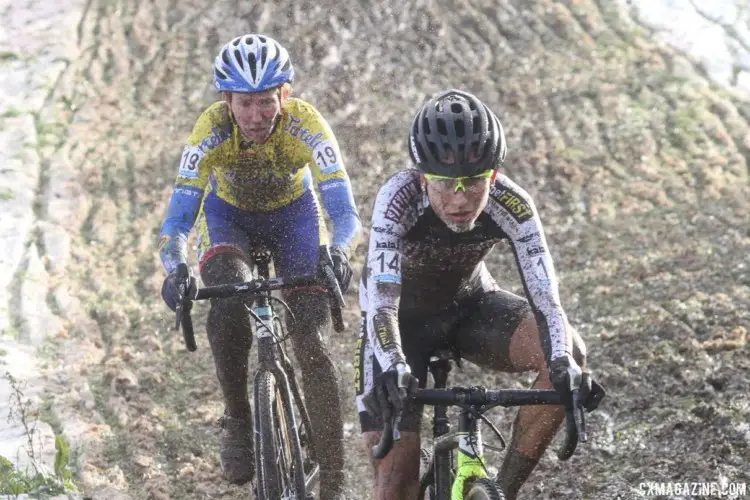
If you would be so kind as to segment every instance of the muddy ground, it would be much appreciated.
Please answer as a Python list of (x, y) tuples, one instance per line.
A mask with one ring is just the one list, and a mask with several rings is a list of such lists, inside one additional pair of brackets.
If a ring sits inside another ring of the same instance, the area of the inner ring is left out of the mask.
[[(221, 44), (241, 32), (264, 31), (288, 46), (297, 69), (296, 95), (310, 101), (328, 118), (341, 144), (365, 226), (378, 185), (408, 160), (405, 138), (410, 117), (424, 98), (448, 86), (468, 89), (487, 101), (503, 120), (510, 144), (505, 172), (531, 192), (541, 213), (560, 279), (563, 305), (589, 346), (591, 368), (610, 393), (601, 409), (590, 417), (590, 440), (571, 461), (561, 464), (550, 450), (522, 492), (522, 498), (637, 498), (640, 481), (750, 481), (750, 364), (747, 345), (750, 316), (750, 104), (709, 82), (689, 59), (657, 43), (613, 1), (411, 0), (370, 2), (292, 1), (258, 4), (230, 1), (90, 0), (77, 30), (80, 58), (68, 62), (44, 109), (51, 144), (43, 150), (41, 188), (65, 166), (73, 172), (63, 194), (76, 210), (64, 223), (72, 254), (62, 281), (68, 295), (47, 297), (52, 309), (64, 322), (64, 328), (48, 346), (49, 363), (64, 366), (49, 384), (48, 403), (76, 416), (85, 428), (86, 445), (78, 454), (78, 473), (85, 491), (106, 499), (128, 494), (133, 499), (252, 499), (251, 488), (230, 486), (222, 480), (218, 460), (219, 391), (202, 322), (206, 307), (197, 307), (198, 352), (187, 353), (158, 292), (164, 275), (155, 249), (183, 143), (199, 113), (218, 97), (211, 86), (211, 61)], [(356, 289), (349, 292), (348, 331), (328, 339), (341, 371), (347, 425), (349, 485), (352, 498), (366, 498), (371, 474), (361, 449), (350, 381), (357, 322)], [(533, 375), (507, 376), (484, 373), (468, 364), (455, 381), (522, 388)], [(491, 257), (491, 270), (510, 290), (521, 291), (513, 260), (501, 246)], [(493, 414), (508, 437), (514, 411), (498, 410)], [(37, 207), (39, 218), (54, 217), (54, 205)], [(362, 247), (354, 260), (361, 268)]]

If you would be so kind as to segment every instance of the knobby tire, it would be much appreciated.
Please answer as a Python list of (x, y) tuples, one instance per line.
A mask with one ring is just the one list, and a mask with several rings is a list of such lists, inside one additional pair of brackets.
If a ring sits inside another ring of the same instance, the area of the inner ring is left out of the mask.
[(464, 500), (504, 500), (505, 498), (498, 485), (490, 479), (474, 479), (476, 480), (467, 481), (465, 488)]
[[(302, 461), (295, 451), (299, 445), (299, 436), (291, 430), (291, 419), (272, 372), (265, 372), (258, 377), (257, 384), (257, 410), (259, 423), (260, 453), (258, 494), (259, 500), (277, 500), (283, 497), (285, 491), (304, 491), (304, 472), (300, 466)], [(303, 498), (303, 494), (298, 494), (297, 498)]]

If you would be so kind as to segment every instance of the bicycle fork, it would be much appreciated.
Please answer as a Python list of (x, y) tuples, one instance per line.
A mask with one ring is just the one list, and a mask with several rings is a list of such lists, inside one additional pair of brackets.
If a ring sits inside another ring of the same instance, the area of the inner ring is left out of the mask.
[[(466, 481), (470, 479), (482, 479), (488, 477), (484, 463), (484, 450), (481, 432), (481, 421), (471, 412), (464, 409), (459, 414), (459, 427), (457, 432), (452, 432), (446, 406), (435, 406), (433, 421), (433, 468), (435, 500), (460, 500), (464, 498), (464, 486)], [(450, 361), (446, 359), (440, 359), (429, 364), (429, 368), (434, 380), (434, 388), (446, 388), (448, 374), (451, 368)], [(456, 447), (458, 451), (457, 464), (455, 472), (455, 480), (452, 476), (453, 452)]]
[[(301, 459), (302, 453), (301, 444), (298, 438), (299, 430), (294, 413), (294, 405), (292, 399), (292, 388), (286, 373), (274, 351), (274, 342), (275, 338), (273, 310), (270, 306), (270, 301), (265, 296), (258, 299), (254, 308), (259, 359), (259, 368), (256, 374), (253, 386), (254, 403), (257, 410), (259, 403), (259, 378), (264, 371), (270, 371), (274, 376), (276, 388), (276, 398), (280, 397), (287, 420), (286, 422), (278, 422), (279, 426), (286, 425), (292, 437), (290, 455), (294, 461), (293, 466), (295, 470), (294, 479), (294, 486), (300, 498), (305, 498), (306, 486), (304, 470)], [(260, 430), (259, 413), (256, 409), (254, 413), (254, 430), (256, 441)], [(259, 480), (266, 479), (260, 477), (262, 473), (262, 468), (258, 462), (262, 458), (261, 454), (256, 453), (256, 474)]]
[(457, 434), (458, 448), (458, 462), (456, 472), (456, 476), (452, 486), (451, 495), (451, 499), (463, 499), (464, 485), (467, 480), (472, 479), (481, 479), (488, 478), (484, 463), (483, 445), (481, 431), (481, 420), (477, 418), (466, 410), (462, 410), (459, 416), (459, 430)]

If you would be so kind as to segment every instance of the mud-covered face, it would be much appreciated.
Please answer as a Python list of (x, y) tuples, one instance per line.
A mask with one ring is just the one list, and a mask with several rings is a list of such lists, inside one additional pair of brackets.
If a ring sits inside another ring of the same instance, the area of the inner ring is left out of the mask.
[(491, 179), (494, 177), (491, 170), (476, 176), (459, 178), (449, 178), (425, 175), (427, 194), (431, 206), (440, 219), (453, 231), (458, 233), (470, 231), (474, 226), (477, 219), (487, 205)]
[[(488, 170), (476, 175), (454, 178), (428, 174), (423, 174), (430, 205), (438, 216), (452, 231), (460, 233), (472, 230), (477, 219), (487, 205), (490, 186), (495, 174), (495, 170)], [(444, 163), (454, 165), (456, 157), (449, 151), (441, 160)], [(473, 149), (470, 153), (469, 161), (476, 162), (480, 159), (479, 151)]]
[(227, 93), (225, 98), (229, 104), (233, 115), (243, 135), (252, 142), (263, 143), (268, 139), (273, 131), (276, 121), (281, 112), (282, 98), (276, 88), (262, 92), (250, 94), (246, 93)]

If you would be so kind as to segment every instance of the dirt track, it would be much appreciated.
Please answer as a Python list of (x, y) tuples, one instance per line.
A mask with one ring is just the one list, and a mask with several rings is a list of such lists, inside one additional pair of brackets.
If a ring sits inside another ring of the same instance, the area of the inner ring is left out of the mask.
[[(218, 461), (219, 392), (203, 328), (198, 328), (199, 350), (186, 354), (158, 293), (163, 275), (156, 247), (182, 144), (198, 114), (217, 97), (210, 84), (212, 58), (222, 43), (239, 33), (263, 30), (288, 46), (298, 72), (295, 94), (310, 101), (328, 118), (341, 143), (366, 227), (377, 185), (406, 162), (405, 132), (412, 114), (423, 98), (450, 85), (467, 89), (485, 99), (503, 120), (510, 143), (506, 172), (531, 192), (542, 215), (560, 279), (564, 307), (587, 341), (592, 368), (610, 392), (602, 410), (591, 417), (591, 439), (569, 463), (559, 463), (550, 452), (523, 491), (523, 498), (634, 498), (640, 481), (750, 481), (750, 384), (747, 339), (750, 320), (750, 106), (702, 79), (685, 58), (649, 41), (646, 33), (608, 1), (420, 0), (369, 2), (285, 2), (250, 6), (242, 2), (91, 0), (78, 30), (82, 58), (71, 62), (55, 89), (48, 114), (59, 122), (60, 149), (47, 153), (47, 169), (65, 161), (79, 172), (73, 198), (79, 215), (67, 221), (73, 257), (65, 277), (74, 299), (66, 311), (69, 338), (57, 340), (60, 353), (71, 340), (90, 347), (95, 362), (81, 362), (95, 401), (78, 405), (80, 417), (98, 436), (84, 456), (81, 473), (91, 491), (107, 484), (137, 499), (249, 498), (250, 489), (227, 486), (221, 478)], [(353, 498), (365, 498), (370, 479), (359, 441), (350, 383), (358, 310), (347, 311), (351, 331), (330, 340), (342, 371), (348, 424), (350, 485)], [(520, 386), (530, 378), (494, 376), (469, 367), (456, 380)], [(512, 259), (495, 254), (491, 269), (509, 288), (518, 291), (519, 283)], [(497, 411), (504, 430), (508, 431), (513, 412)], [(347, 299), (355, 307), (355, 291)]]

